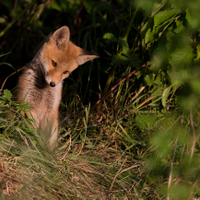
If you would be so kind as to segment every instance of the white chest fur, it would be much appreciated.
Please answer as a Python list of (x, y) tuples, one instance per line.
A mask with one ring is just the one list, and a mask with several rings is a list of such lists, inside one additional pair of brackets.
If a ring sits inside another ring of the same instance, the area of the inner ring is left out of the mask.
[(39, 116), (52, 112), (52, 110), (58, 109), (60, 103), (61, 97), (62, 86), (62, 82), (59, 82), (55, 87), (51, 87), (48, 85), (46, 85), (43, 87), (42, 88), (36, 87), (36, 83), (37, 79), (35, 73), (32, 69), (28, 69), (25, 74), (23, 74), (21, 78), (24, 78), (26, 81), (25, 87), (23, 90), (23, 95), (25, 100), (31, 108), (36, 109)]

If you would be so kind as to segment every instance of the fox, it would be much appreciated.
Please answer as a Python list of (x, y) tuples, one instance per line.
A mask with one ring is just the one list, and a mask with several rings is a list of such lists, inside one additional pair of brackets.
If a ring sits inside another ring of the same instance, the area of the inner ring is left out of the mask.
[(63, 80), (67, 78), (78, 66), (82, 65), (87, 62), (96, 58), (100, 57), (94, 53), (90, 52), (79, 47), (70, 41), (70, 31), (68, 26), (62, 26), (49, 36), (33, 58), (24, 68), (22, 73), (19, 78), (17, 88), (17, 102), (22, 103), (24, 100), (32, 110), (26, 112), (27, 117), (35, 120), (34, 126), (44, 134), (47, 145), (47, 151), (52, 152), (56, 148), (57, 144), (59, 128), (59, 109), (61, 98), (63, 84)]

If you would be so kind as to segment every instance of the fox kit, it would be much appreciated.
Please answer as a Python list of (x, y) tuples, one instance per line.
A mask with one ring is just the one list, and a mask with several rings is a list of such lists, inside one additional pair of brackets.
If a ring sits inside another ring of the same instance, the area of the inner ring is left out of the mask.
[(22, 74), (19, 79), (18, 86), (17, 99), (19, 103), (25, 100), (32, 109), (27, 114), (29, 118), (33, 117), (35, 121), (37, 126), (44, 134), (48, 143), (47, 151), (52, 151), (56, 146), (58, 135), (58, 113), (61, 97), (62, 88), (63, 80), (69, 76), (71, 72), (75, 70), (79, 66), (90, 60), (97, 58), (98, 56), (94, 54), (82, 49), (74, 44), (69, 40), (70, 36), (69, 28), (67, 26), (63, 26), (57, 30), (50, 36), (37, 53), (33, 59), (25, 68)]

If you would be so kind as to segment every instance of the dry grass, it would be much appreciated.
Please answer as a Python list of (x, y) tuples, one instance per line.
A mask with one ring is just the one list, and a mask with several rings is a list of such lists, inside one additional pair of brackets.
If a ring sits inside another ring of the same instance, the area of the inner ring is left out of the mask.
[[(27, 128), (21, 123), (21, 127), (15, 128), (14, 119), (19, 121), (19, 118), (12, 118), (8, 125), (13, 125), (6, 133), (7, 136), (2, 138), (0, 142), (0, 157), (1, 161), (0, 176), (2, 188), (2, 198), (5, 199), (96, 199), (125, 199), (136, 199), (144, 195), (152, 195), (152, 191), (148, 186), (142, 187), (145, 182), (144, 166), (142, 160), (136, 159), (143, 153), (138, 149), (134, 158), (131, 150), (136, 144), (128, 143), (126, 124), (122, 124), (122, 120), (121, 116), (111, 112), (103, 113), (89, 113), (89, 110), (85, 109), (86, 110), (77, 116), (69, 117), (67, 121), (62, 124), (61, 135), (59, 139), (59, 145), (54, 153), (50, 154), (39, 144), (33, 145), (39, 140), (38, 136), (33, 129), (26, 134)], [(10, 129), (13, 130), (12, 139), (8, 136)], [(28, 124), (25, 118), (23, 123)]]

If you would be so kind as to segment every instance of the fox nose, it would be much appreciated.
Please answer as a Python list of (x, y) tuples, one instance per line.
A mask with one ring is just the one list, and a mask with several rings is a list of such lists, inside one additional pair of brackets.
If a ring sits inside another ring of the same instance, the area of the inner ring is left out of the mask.
[(51, 87), (55, 87), (56, 84), (54, 82), (50, 82), (50, 85)]

